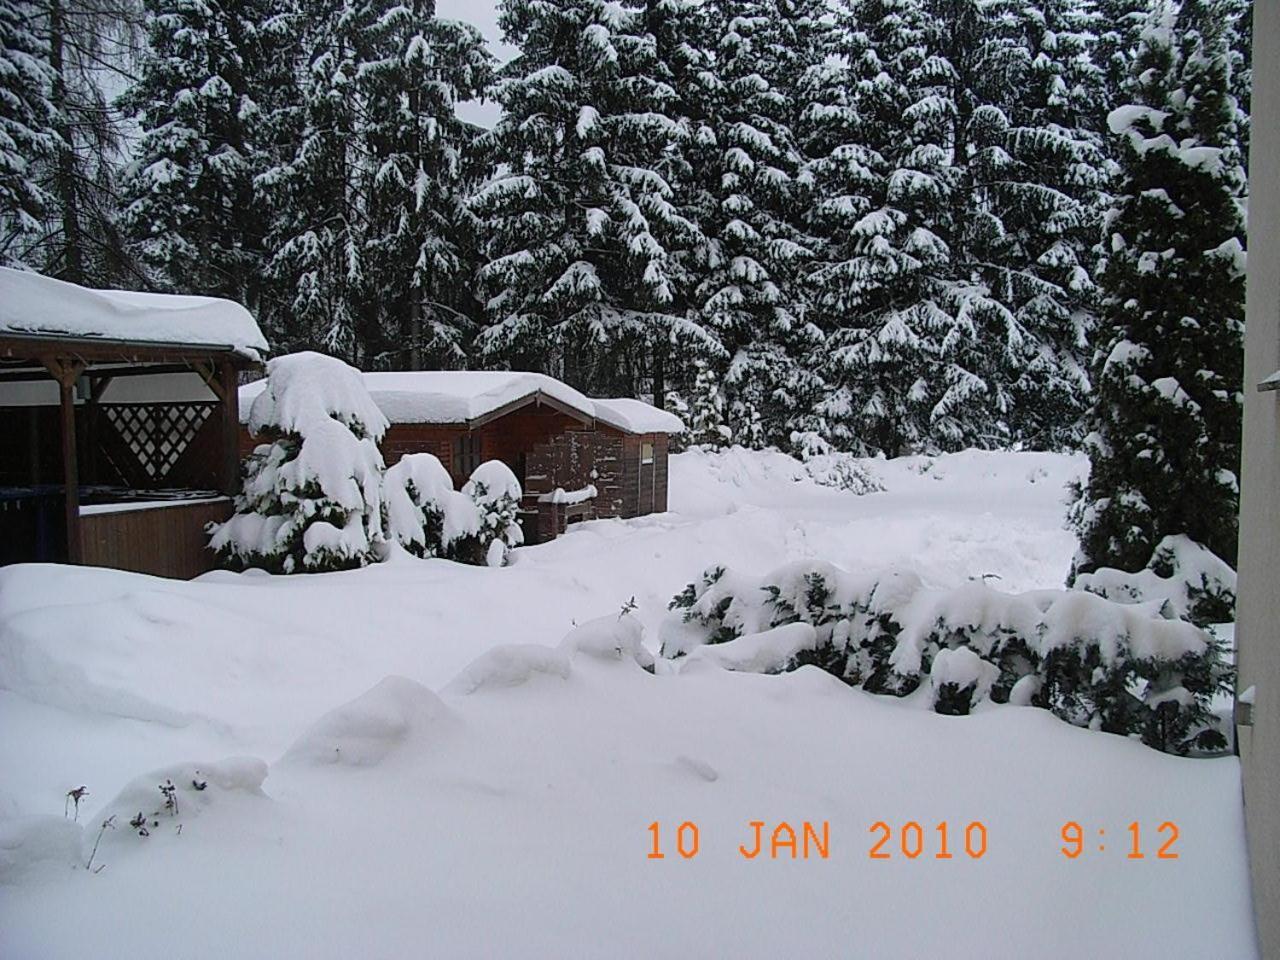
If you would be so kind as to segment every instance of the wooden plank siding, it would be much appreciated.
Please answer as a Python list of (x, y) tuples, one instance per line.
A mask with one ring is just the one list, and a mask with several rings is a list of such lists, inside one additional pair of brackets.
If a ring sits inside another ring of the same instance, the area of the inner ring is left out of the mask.
[(204, 531), (206, 523), (226, 521), (232, 514), (232, 504), (229, 498), (188, 504), (179, 503), (160, 507), (82, 513), (80, 519), (82, 562), (87, 564), (181, 579), (189, 579), (215, 568), (215, 555), (207, 547), (208, 538)]

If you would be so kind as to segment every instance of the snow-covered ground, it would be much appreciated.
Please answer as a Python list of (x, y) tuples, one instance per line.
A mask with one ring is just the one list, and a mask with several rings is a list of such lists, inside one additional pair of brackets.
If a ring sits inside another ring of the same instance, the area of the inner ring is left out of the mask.
[[(288, 577), (215, 574), (184, 584), (107, 571), (31, 566), (0, 570), (0, 957), (778, 956), (953, 957), (1255, 957), (1236, 760), (1180, 760), (1113, 736), (1075, 729), (1036, 709), (1005, 706), (953, 718), (850, 689), (811, 667), (781, 677), (728, 673), (705, 661), (678, 673), (645, 674), (631, 659), (554, 649), (575, 624), (617, 613), (633, 595), (651, 649), (670, 597), (712, 563), (763, 573), (790, 559), (818, 557), (855, 571), (905, 566), (941, 588), (982, 576), (1004, 591), (1061, 586), (1074, 544), (1062, 523), (1064, 486), (1084, 462), (1049, 454), (966, 454), (868, 465), (887, 490), (861, 497), (813, 485), (786, 456), (735, 452), (672, 458), (670, 514), (580, 525), (555, 543), (519, 550), (513, 567), (490, 569), (408, 559), (349, 573)], [(829, 824), (829, 857), (744, 859), (737, 848), (754, 843), (750, 821), (802, 823)], [(62, 822), (64, 794), (86, 784), (79, 829)], [(987, 852), (978, 860), (963, 852), (966, 826), (985, 825)], [(1063, 856), (1062, 826), (1073, 820), (1083, 828), (1080, 857)], [(698, 824), (698, 855), (677, 853), (677, 827)], [(1176, 859), (1157, 859), (1164, 822), (1177, 824)], [(903, 856), (904, 825), (922, 824), (923, 854)], [(67, 863), (88, 858), (101, 821), (116, 813), (88, 872)], [(887, 860), (870, 859), (880, 820), (892, 830)], [(1145, 859), (1128, 859), (1132, 822), (1139, 822)], [(160, 783), (177, 786), (178, 815), (164, 811)], [(947, 821), (951, 859), (938, 859), (938, 822)], [(145, 839), (126, 822), (140, 810), (151, 815)], [(665, 859), (649, 859), (657, 820)]]

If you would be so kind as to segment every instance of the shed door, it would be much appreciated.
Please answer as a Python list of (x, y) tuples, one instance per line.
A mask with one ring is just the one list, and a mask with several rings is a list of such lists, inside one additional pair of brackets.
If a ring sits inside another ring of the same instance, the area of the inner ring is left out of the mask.
[(656, 476), (655, 449), (651, 438), (640, 443), (640, 464), (638, 474), (638, 513), (642, 515), (654, 512)]

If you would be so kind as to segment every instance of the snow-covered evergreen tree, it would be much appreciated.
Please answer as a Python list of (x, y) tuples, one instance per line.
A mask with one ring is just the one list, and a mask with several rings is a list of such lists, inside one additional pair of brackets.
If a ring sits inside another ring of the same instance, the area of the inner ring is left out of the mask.
[(332, 357), (306, 352), (276, 358), (268, 362), (266, 386), (252, 404), (248, 427), (262, 442), (246, 461), (243, 490), (236, 498), (235, 513), (226, 523), (210, 525), (211, 547), (223, 562), (235, 568), (258, 567), (280, 573), (346, 569), (371, 563), (384, 539), (382, 494), (383, 462), (378, 443), (389, 424), (366, 390), (360, 372)]
[(615, 351), (631, 343), (673, 338), (707, 342), (702, 330), (673, 310), (680, 276), (673, 254), (698, 242), (698, 226), (683, 215), (668, 175), (680, 166), (668, 163), (684, 133), (668, 108), (676, 94), (655, 70), (656, 42), (638, 8), (597, 0), (506, 0), (500, 8), (504, 34), (522, 51), (504, 70), (494, 92), (506, 112), (482, 143), (499, 172), (473, 195), (469, 206), (483, 222), (487, 261), (478, 274), (486, 298), (489, 324), (480, 337), (481, 352), (492, 361), (562, 373), (569, 381), (588, 386), (580, 369), (595, 351)]
[(256, 306), (257, 282), (262, 272), (262, 217), (253, 202), (253, 176), (269, 166), (260, 140), (261, 122), (260, 104), (269, 103), (278, 86), (290, 79), (272, 32), (261, 29), (271, 12), (262, 0), (229, 6), (196, 0), (146, 0), (147, 43), (138, 80), (121, 100), (124, 107), (138, 116), (142, 132), (126, 183), (123, 216), (126, 229), (160, 283), (170, 289), (226, 296)]
[(696, 376), (692, 390), (687, 441), (691, 445), (700, 445), (718, 448), (726, 445), (732, 438), (732, 432), (726, 421), (725, 404), (719, 379), (715, 367), (700, 359), (695, 361)]
[(809, 276), (817, 309), (829, 332), (822, 373), (833, 388), (819, 407), (826, 419), (829, 438), (838, 448), (895, 455), (936, 445), (935, 421), (947, 422), (966, 398), (961, 394), (973, 379), (947, 358), (959, 336), (949, 300), (954, 285), (949, 238), (955, 176), (947, 139), (953, 109), (947, 96), (948, 67), (930, 54), (927, 14), (919, 0), (856, 0), (842, 9), (848, 32), (848, 87), (853, 102), (828, 109), (827, 152), (809, 163), (814, 183), (813, 231), (823, 237), (823, 263)]
[(988, 110), (995, 140), (983, 154), (986, 198), (1000, 223), (981, 274), (1012, 310), (1021, 344), (1010, 358), (1008, 419), (1011, 439), (1041, 449), (1077, 444), (1088, 391), (1087, 356), (1095, 288), (1090, 270), (1107, 184), (1097, 105), (1103, 96), (1102, 75), (1090, 58), (1098, 19), (1081, 0), (1032, 0), (1016, 6), (1006, 82), (1012, 94), (1004, 104)]
[(714, 204), (703, 227), (707, 237), (698, 296), (705, 323), (717, 335), (730, 360), (724, 380), (730, 425), (740, 443), (786, 445), (797, 413), (813, 403), (804, 361), (822, 333), (807, 320), (796, 277), (811, 254), (792, 211), (801, 157), (790, 122), (794, 107), (780, 78), (789, 62), (777, 56), (786, 36), (778, 31), (784, 20), (774, 0), (751, 0), (744, 2), (707, 4), (717, 44), (714, 85), (714, 145), (703, 171)]
[(280, 349), (316, 347), (359, 364), (363, 359), (361, 328), (373, 314), (373, 304), (363, 296), (366, 289), (366, 253), (369, 234), (367, 199), (358, 186), (367, 169), (362, 149), (361, 107), (357, 79), (362, 64), (377, 59), (372, 27), (387, 5), (376, 0), (298, 0), (291, 20), (296, 26), (301, 53), (296, 88), (269, 121), (273, 135), (291, 147), (278, 164), (255, 177), (256, 192), (270, 213), (271, 227), (267, 242), (272, 256), (266, 268), (275, 282), (275, 292), (289, 307), (280, 329), (269, 331)]
[(38, 180), (34, 159), (39, 154), (51, 156), (59, 142), (54, 130), (55, 111), (50, 98), (53, 76), (48, 66), (45, 40), (33, 29), (31, 5), (23, 0), (0, 0), (0, 265), (23, 266), (23, 251), (41, 228), (41, 221), (49, 199)]
[(1161, 540), (1181, 533), (1231, 564), (1235, 558), (1240, 440), (1244, 274), (1243, 178), (1238, 143), (1240, 114), (1231, 90), (1231, 51), (1220, 6), (1207, 0), (1187, 0), (1178, 7), (1162, 4), (1148, 24), (1133, 69), (1135, 101), (1111, 112), (1110, 128), (1120, 140), (1124, 179), (1106, 223), (1106, 261), (1100, 277), (1104, 299), (1095, 377), (1097, 394), (1087, 446), (1093, 469), (1074, 514), (1082, 546), (1072, 575), (1105, 566), (1131, 572), (1144, 568)]
[(360, 133), (368, 154), (367, 172), (358, 188), (368, 193), (367, 288), (381, 313), (368, 348), (377, 364), (410, 368), (462, 366), (472, 330), (464, 238), (469, 230), (463, 205), (469, 175), (465, 157), (476, 131), (457, 117), (457, 103), (477, 97), (489, 81), (492, 66), (481, 35), (470, 25), (436, 17), (434, 0), (410, 0), (388, 5), (372, 24), (373, 58), (359, 66), (356, 83), (364, 117)]

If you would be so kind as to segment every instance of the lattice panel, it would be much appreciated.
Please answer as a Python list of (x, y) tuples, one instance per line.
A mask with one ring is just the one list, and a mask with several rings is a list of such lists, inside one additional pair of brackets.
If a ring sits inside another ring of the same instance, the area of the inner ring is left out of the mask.
[(102, 408), (105, 417), (113, 425), (123, 441), (152, 480), (159, 480), (166, 477), (217, 407), (213, 404), (175, 404), (153, 405), (141, 404), (137, 405), (109, 405)]

